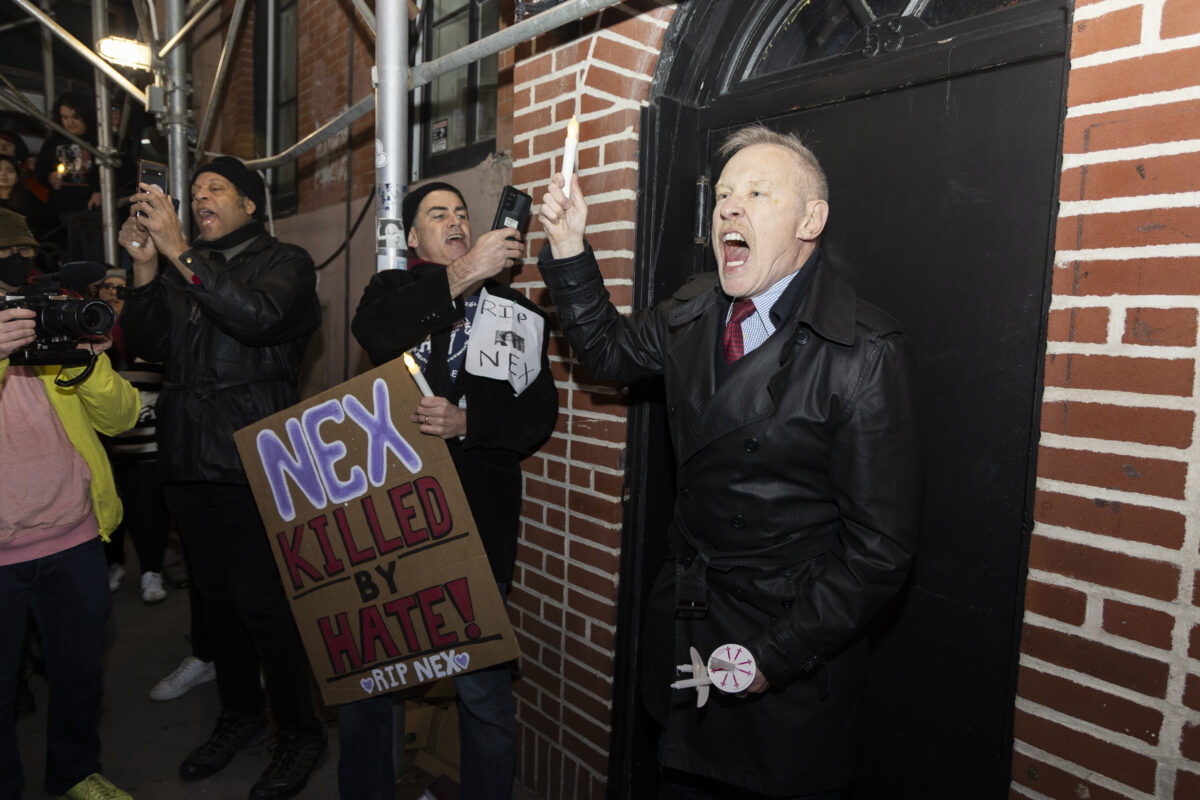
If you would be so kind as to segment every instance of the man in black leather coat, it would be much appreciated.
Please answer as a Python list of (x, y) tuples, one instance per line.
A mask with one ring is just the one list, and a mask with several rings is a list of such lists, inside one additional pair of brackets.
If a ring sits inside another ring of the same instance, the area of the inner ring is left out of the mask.
[(313, 711), (306, 657), (232, 436), (235, 431), (298, 402), (297, 378), (304, 349), (321, 321), (313, 261), (302, 248), (282, 243), (265, 232), (260, 220), (265, 207), (263, 182), (237, 159), (222, 156), (201, 167), (193, 178), (191, 209), (198, 233), (193, 246), (186, 243), (170, 197), (142, 183), (118, 238), (133, 259), (134, 288), (128, 290), (121, 320), (128, 348), (137, 356), (164, 363), (164, 382), (157, 406), (159, 459), (165, 473), (165, 495), (187, 549), (190, 576), (198, 591), (214, 660), (222, 709), (211, 739), (187, 755), (179, 770), (183, 779), (198, 780), (221, 770), (244, 744), (267, 725), (266, 695), (278, 727), (273, 760), (251, 791), (251, 798), (289, 798), (300, 791), (325, 745), (324, 727)]
[[(717, 182), (711, 234), (719, 272), (696, 276), (660, 305), (624, 318), (613, 308), (594, 257), (583, 241), (587, 210), (577, 179), (567, 200), (556, 177), (539, 212), (549, 240), (539, 262), (568, 341), (597, 377), (629, 381), (645, 376), (664, 375), (668, 418), (678, 472), (669, 557), (649, 600), (642, 685), (648, 708), (664, 727), (659, 749), (665, 797), (836, 798), (852, 777), (858, 710), (865, 672), (867, 624), (904, 581), (916, 543), (921, 473), (909, 344), (893, 318), (857, 297), (820, 251), (819, 240), (829, 213), (828, 191), (821, 166), (798, 139), (755, 126), (731, 135), (722, 155), (732, 155)], [(756, 660), (757, 673), (719, 672), (704, 707), (697, 707), (696, 688), (672, 689), (677, 665), (690, 664), (690, 647), (706, 661), (715, 650), (740, 668), (747, 650)], [(746, 681), (732, 694), (717, 688), (734, 675)]]

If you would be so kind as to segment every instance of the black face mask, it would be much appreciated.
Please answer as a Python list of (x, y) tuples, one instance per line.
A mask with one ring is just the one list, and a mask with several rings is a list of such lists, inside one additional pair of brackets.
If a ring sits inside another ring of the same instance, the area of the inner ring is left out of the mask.
[(32, 268), (32, 260), (15, 253), (0, 259), (0, 282), (16, 287), (24, 285), (27, 281)]

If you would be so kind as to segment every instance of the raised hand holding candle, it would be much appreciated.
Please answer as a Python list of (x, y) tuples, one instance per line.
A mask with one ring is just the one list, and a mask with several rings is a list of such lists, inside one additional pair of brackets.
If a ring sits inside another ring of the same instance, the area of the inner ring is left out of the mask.
[(565, 181), (563, 189), (566, 197), (570, 199), (570, 188), (572, 175), (574, 171), (579, 135), (579, 124), (574, 114), (568, 124), (568, 130), (564, 150), (562, 167), (561, 171)]
[(418, 365), (413, 357), (408, 353), (404, 353), (403, 358), (406, 366), (412, 376), (423, 396), (430, 397), (434, 394), (430, 386), (424, 377)]

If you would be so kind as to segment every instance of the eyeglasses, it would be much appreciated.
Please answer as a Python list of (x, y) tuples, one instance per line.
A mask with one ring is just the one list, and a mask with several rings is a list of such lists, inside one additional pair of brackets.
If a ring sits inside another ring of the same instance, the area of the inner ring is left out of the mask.
[(97, 285), (97, 291), (115, 291), (119, 288), (123, 288), (124, 284), (107, 283), (101, 283)]
[(36, 248), (31, 246), (23, 245), (22, 246), (6, 247), (0, 247), (0, 258), (5, 258), (17, 253), (23, 257), (30, 258), (34, 256), (36, 252)]

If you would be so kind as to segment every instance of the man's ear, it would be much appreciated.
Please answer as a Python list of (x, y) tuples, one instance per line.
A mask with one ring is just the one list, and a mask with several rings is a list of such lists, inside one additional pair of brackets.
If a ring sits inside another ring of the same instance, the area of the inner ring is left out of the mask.
[(243, 206), (246, 212), (249, 216), (254, 217), (257, 207), (254, 201), (247, 196), (243, 196)]
[(415, 227), (409, 229), (407, 235), (407, 245), (410, 250), (414, 250), (419, 247), (419, 241)]
[(827, 201), (819, 199), (807, 200), (804, 214), (797, 228), (796, 238), (806, 241), (815, 241), (821, 234), (827, 222), (829, 213), (829, 205)]

